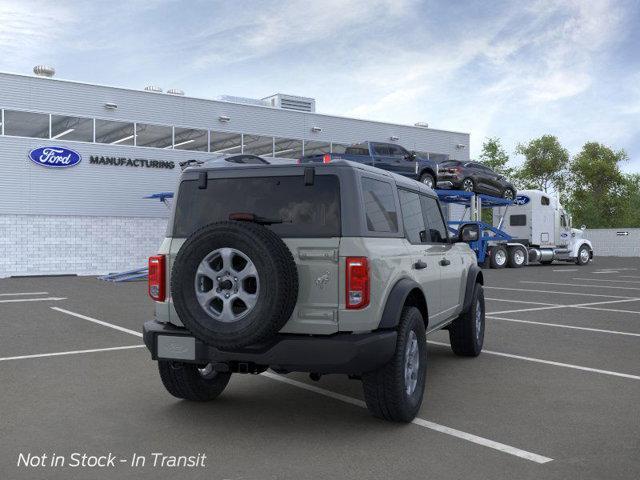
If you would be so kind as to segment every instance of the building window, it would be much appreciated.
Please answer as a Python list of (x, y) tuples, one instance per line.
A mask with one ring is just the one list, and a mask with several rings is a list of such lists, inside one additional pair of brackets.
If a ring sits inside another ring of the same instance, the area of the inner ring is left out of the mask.
[(253, 135), (243, 134), (243, 153), (261, 156), (266, 156), (270, 157), (273, 156), (273, 137), (269, 137)]
[(95, 122), (95, 141), (98, 143), (125, 145), (134, 145), (134, 124), (132, 123), (97, 119)]
[(331, 145), (329, 142), (313, 141), (308, 141), (308, 140), (304, 142), (304, 156), (315, 155), (321, 155), (325, 153), (331, 153)]
[(297, 159), (301, 158), (303, 155), (303, 142), (300, 140), (281, 138), (275, 138), (274, 141), (275, 145), (274, 152), (274, 157)]
[(51, 139), (57, 139), (87, 142), (93, 142), (93, 119), (68, 116), (52, 115), (51, 118)]
[(4, 110), (4, 135), (49, 139), (50, 117), (48, 114), (43, 114), (8, 110)]
[(192, 129), (175, 127), (174, 132), (174, 149), (208, 152), (208, 132), (205, 130)]
[(390, 183), (368, 178), (362, 178), (362, 185), (367, 226), (369, 231), (376, 232), (392, 233), (398, 231), (396, 206), (392, 188)]
[(231, 154), (235, 154), (242, 153), (242, 135), (240, 134), (224, 132), (218, 132), (210, 131), (210, 153)]
[(173, 131), (172, 127), (148, 124), (137, 123), (136, 126), (136, 146), (163, 148), (171, 148), (173, 140)]

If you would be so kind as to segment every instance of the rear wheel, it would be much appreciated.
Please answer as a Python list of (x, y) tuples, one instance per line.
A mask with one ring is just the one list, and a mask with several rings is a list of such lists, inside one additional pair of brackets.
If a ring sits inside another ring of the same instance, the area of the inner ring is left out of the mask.
[(399, 325), (396, 350), (391, 360), (383, 367), (376, 371), (364, 374), (362, 378), (365, 401), (368, 409), (373, 416), (391, 421), (404, 422), (410, 422), (417, 414), (421, 406), (424, 393), (426, 378), (426, 336), (424, 323), (422, 315), (417, 308), (405, 306), (402, 311)]
[(503, 198), (508, 200), (512, 200), (515, 198), (515, 194), (514, 190), (510, 188), (506, 188), (503, 192), (502, 196)]
[(424, 184), (428, 187), (433, 189), (434, 187), (435, 189), (435, 180), (433, 175), (429, 173), (423, 173), (420, 177), (420, 182)]
[(229, 381), (231, 373), (216, 372), (211, 364), (200, 366), (188, 363), (167, 361), (160, 360), (158, 363), (159, 372), (163, 384), (169, 393), (175, 397), (193, 401), (209, 401), (214, 399), (222, 393)]
[(521, 247), (510, 247), (508, 251), (508, 266), (512, 268), (520, 268), (524, 266), (526, 262), (526, 254), (525, 250)]
[(492, 247), (491, 246), (490, 263), (491, 268), (498, 269), (504, 268), (507, 264), (508, 258), (507, 251), (505, 247), (501, 245), (496, 245)]
[(483, 288), (481, 284), (476, 283), (473, 293), (471, 304), (469, 309), (458, 317), (449, 327), (449, 333), (451, 348), (456, 355), (474, 357), (479, 355), (482, 349), (483, 345), (485, 326), (485, 310)]
[(473, 192), (475, 189), (475, 185), (472, 179), (470, 178), (465, 178), (462, 183), (462, 190), (469, 192)]

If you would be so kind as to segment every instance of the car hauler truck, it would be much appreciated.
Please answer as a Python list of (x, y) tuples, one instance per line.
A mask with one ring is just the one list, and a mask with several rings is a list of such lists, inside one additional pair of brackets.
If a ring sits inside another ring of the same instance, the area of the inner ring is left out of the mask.
[[(515, 201), (472, 192), (448, 190), (436, 190), (442, 204), (463, 206), (464, 210), (449, 209), (449, 230), (457, 237), (462, 229), (475, 229), (475, 239), (469, 242), (471, 248), (475, 251), (478, 263), (484, 267), (499, 268), (509, 267), (516, 268), (533, 263), (549, 264), (555, 261), (575, 262), (579, 265), (587, 264), (594, 257), (591, 243), (583, 237), (584, 229), (572, 229), (571, 218), (562, 207), (557, 199), (541, 191), (533, 190), (519, 191)], [(482, 221), (482, 209), (491, 209), (493, 213), (493, 225)]]
[(528, 262), (538, 262), (544, 264), (551, 264), (554, 260), (559, 261), (574, 262), (579, 265), (584, 265), (593, 259), (593, 249), (591, 243), (583, 237), (585, 227), (578, 229), (572, 228), (571, 218), (561, 205), (558, 199), (540, 190), (526, 190), (519, 191), (513, 205), (506, 207), (494, 207), (493, 224), (511, 237), (511, 242), (523, 244), (528, 248)]

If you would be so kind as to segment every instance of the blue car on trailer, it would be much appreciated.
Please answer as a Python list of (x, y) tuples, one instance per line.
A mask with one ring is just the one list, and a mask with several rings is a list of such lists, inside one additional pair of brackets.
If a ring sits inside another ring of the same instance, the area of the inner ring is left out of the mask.
[[(479, 265), (494, 268), (503, 268), (507, 266), (517, 268), (524, 266), (528, 263), (528, 251), (525, 245), (513, 241), (511, 236), (502, 230), (502, 221), (506, 215), (506, 209), (497, 227), (482, 221), (482, 210), (497, 207), (507, 207), (513, 204), (513, 200), (509, 199), (471, 192), (458, 190), (435, 190), (441, 203), (445, 205), (460, 205), (465, 207), (463, 212), (460, 216), (460, 220), (448, 220), (449, 231), (457, 237), (468, 242), (471, 249), (475, 251)], [(468, 214), (469, 220), (464, 219)]]

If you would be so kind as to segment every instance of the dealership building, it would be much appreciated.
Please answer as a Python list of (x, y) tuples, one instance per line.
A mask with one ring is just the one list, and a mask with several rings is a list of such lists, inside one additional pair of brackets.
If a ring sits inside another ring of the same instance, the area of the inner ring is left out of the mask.
[(189, 97), (179, 90), (163, 91), (155, 86), (136, 90), (54, 79), (50, 67), (36, 67), (34, 76), (0, 73), (0, 265), (0, 276), (73, 274), (90, 275), (121, 271), (145, 266), (147, 257), (155, 251), (164, 235), (168, 209), (160, 200), (143, 198), (156, 193), (173, 191), (181, 169), (179, 163), (192, 159), (205, 160), (220, 154), (243, 153), (294, 159), (306, 154), (343, 151), (346, 145), (367, 140), (396, 143), (440, 161), (447, 158), (465, 160), (469, 159), (469, 134), (434, 129), (420, 123), (414, 126), (385, 123), (316, 113), (314, 99), (278, 94), (262, 99), (223, 97), (215, 100)]

